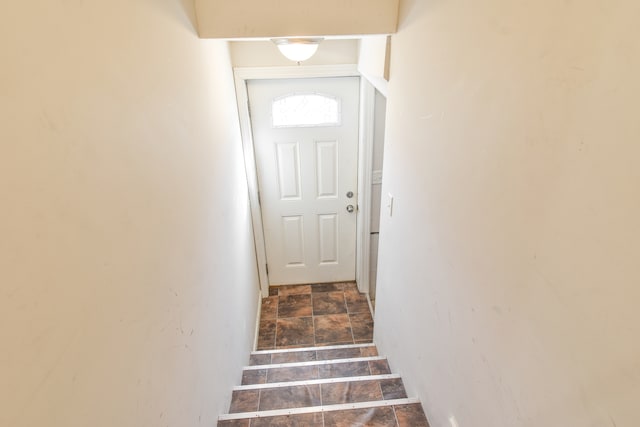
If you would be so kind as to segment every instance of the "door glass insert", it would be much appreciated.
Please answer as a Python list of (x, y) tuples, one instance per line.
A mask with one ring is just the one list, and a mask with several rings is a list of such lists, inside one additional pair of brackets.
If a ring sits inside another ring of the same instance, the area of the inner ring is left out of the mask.
[(340, 126), (341, 122), (341, 104), (338, 98), (328, 95), (316, 93), (293, 93), (275, 99), (272, 104), (272, 124), (274, 128), (298, 127)]

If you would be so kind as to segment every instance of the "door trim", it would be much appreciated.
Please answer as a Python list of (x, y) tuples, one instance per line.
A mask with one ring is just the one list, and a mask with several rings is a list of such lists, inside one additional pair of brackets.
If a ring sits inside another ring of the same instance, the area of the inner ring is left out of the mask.
[(364, 92), (373, 94), (373, 86), (358, 72), (356, 63), (346, 65), (274, 67), (234, 67), (234, 74), (237, 102), (247, 181), (260, 289), (263, 297), (268, 297), (268, 280), (265, 241), (259, 197), (257, 174), (247, 90), (247, 80), (334, 77), (361, 77), (359, 140), (358, 145), (359, 152), (358, 171), (358, 206), (356, 246), (356, 281), (361, 292), (369, 293), (369, 265), (370, 249), (369, 245), (371, 184), (372, 177), (371, 164), (373, 145), (373, 117), (374, 96), (364, 96)]

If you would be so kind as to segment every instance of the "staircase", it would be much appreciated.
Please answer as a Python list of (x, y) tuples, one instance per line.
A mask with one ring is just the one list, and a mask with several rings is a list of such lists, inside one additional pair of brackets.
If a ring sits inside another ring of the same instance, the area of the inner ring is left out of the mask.
[(376, 346), (371, 343), (301, 348), (263, 350), (251, 353), (249, 365), (243, 369), (242, 384), (234, 388), (229, 413), (219, 417), (218, 427), (341, 427), (364, 426), (395, 427), (429, 427), (428, 423), (419, 400), (407, 396), (402, 380), (399, 375), (392, 373), (386, 358), (379, 356)]

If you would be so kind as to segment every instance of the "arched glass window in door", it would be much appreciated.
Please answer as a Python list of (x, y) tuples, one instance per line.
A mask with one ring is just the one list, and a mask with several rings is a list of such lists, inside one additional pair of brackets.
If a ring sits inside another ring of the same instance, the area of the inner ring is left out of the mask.
[(272, 104), (272, 123), (274, 128), (293, 127), (305, 127), (338, 126), (341, 124), (341, 104), (338, 98), (328, 95), (316, 93), (293, 93), (275, 99)]

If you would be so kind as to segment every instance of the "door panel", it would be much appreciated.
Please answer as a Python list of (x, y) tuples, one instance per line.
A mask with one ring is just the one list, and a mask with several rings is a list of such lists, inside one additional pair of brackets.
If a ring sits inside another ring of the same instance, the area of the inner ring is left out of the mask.
[(338, 218), (336, 214), (330, 214), (326, 215), (319, 215), (319, 223), (320, 227), (319, 234), (319, 244), (320, 264), (336, 264), (338, 261), (338, 229), (339, 231), (338, 222)]
[(277, 143), (277, 159), (278, 177), (280, 192), (280, 200), (301, 199), (300, 165), (299, 156), (299, 143)]
[(289, 267), (294, 266), (304, 266), (304, 220), (303, 216), (287, 216), (282, 218), (283, 222), (283, 241), (285, 248), (285, 265)]
[(317, 197), (322, 198), (337, 198), (338, 167), (338, 154), (336, 140), (329, 142), (316, 142), (317, 176)]
[[(248, 81), (248, 87), (254, 144), (270, 285), (355, 280), (356, 212), (347, 212), (346, 205), (356, 205), (359, 87), (359, 79), (354, 77), (334, 78)], [(353, 198), (347, 198), (347, 192), (354, 192)]]

